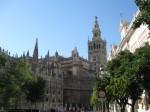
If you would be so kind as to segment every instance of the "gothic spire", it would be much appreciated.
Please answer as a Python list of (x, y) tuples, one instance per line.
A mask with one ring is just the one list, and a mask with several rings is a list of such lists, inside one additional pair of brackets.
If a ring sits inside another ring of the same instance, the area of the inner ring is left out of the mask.
[(55, 57), (58, 57), (59, 55), (57, 51), (55, 53)]
[(101, 37), (101, 33), (98, 22), (98, 18), (99, 17), (95, 16), (95, 22), (94, 27), (92, 33), (93, 31), (93, 38), (91, 39), (96, 40), (98, 39), (98, 41)]
[(49, 51), (48, 49), (47, 57), (49, 58)]
[(38, 58), (38, 39), (36, 37), (36, 42), (33, 54), (33, 58)]
[(29, 57), (29, 51), (28, 49), (26, 56)]
[[(17, 53), (15, 54), (15, 58), (18, 58), (18, 54)], [(14, 55), (14, 54), (13, 54)], [(14, 56), (13, 56), (14, 57)]]
[(49, 58), (49, 49), (45, 57), (45, 58)]
[(25, 50), (23, 53), (23, 57), (25, 57)]

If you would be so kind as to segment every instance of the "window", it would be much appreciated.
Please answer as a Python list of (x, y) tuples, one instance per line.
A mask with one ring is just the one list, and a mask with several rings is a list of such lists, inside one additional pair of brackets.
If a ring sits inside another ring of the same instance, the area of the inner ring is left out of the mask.
[(68, 75), (72, 75), (72, 71), (68, 71), (68, 73), (67, 71)]
[(48, 98), (46, 98), (46, 102), (48, 102)]
[(93, 60), (95, 63), (96, 59), (96, 56), (93, 56)]
[(55, 98), (53, 98), (52, 100), (53, 104), (55, 102)]
[(61, 93), (59, 90), (58, 92), (59, 96)]
[(55, 95), (55, 91), (53, 89), (53, 95)]
[(96, 44), (94, 42), (94, 50), (96, 48)]
[(99, 47), (100, 49), (100, 45), (99, 43)]
[(91, 50), (93, 49), (92, 45), (90, 46)]
[(61, 101), (60, 97), (58, 100), (59, 104)]
[(97, 50), (99, 47), (97, 44), (96, 46)]
[(48, 94), (49, 92), (47, 89), (46, 93)]
[(62, 75), (60, 74), (59, 73), (58, 78), (62, 78)]
[(55, 73), (56, 72), (52, 71), (52, 76), (55, 77)]

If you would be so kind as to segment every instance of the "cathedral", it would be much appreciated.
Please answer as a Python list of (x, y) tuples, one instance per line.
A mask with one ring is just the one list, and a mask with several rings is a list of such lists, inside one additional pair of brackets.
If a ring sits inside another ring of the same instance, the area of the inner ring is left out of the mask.
[[(35, 47), (33, 52), (33, 56), (29, 56), (29, 50), (25, 56), (25, 54), (20, 58), (22, 58), (26, 59), (30, 66), (30, 67), (32, 74), (42, 76), (46, 81), (45, 98), (43, 102), (37, 103), (37, 108), (41, 110), (58, 109), (68, 110), (71, 109), (80, 110), (81, 108), (86, 110), (90, 109), (90, 99), (93, 88), (93, 79), (94, 73), (99, 71), (99, 67), (106, 64), (106, 41), (102, 39), (97, 17), (95, 17), (95, 19), (94, 26), (92, 31), (93, 35), (91, 40), (88, 40), (88, 60), (81, 57), (78, 52), (77, 48), (74, 48), (71, 53), (71, 57), (66, 57), (60, 56), (58, 52), (56, 52), (54, 56), (49, 56), (49, 50), (44, 58), (39, 58), (38, 51), (38, 39), (36, 39)], [(24, 102), (21, 108), (28, 108), (28, 106), (33, 104), (27, 104)], [(5, 52), (4, 50), (0, 50), (0, 52)]]

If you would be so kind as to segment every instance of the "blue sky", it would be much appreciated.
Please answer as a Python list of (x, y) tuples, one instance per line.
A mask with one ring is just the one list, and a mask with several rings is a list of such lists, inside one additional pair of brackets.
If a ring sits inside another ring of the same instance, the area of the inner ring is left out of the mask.
[(107, 51), (112, 43), (117, 43), (120, 41), (119, 24), (121, 18), (119, 13), (122, 13), (122, 18), (127, 19), (125, 20), (131, 21), (134, 13), (136, 12), (137, 8), (133, 0), (0, 0), (0, 45), (1, 47), (9, 50), (12, 54), (18, 53), (20, 56), (25, 50), (25, 52), (29, 49), (31, 56), (33, 51), (35, 43), (37, 37), (39, 41), (39, 55), (45, 56), (49, 48), (50, 55), (54, 55), (56, 49), (59, 53), (59, 54), (67, 57), (71, 55), (71, 50), (76, 46), (79, 52), (80, 56), (87, 58), (88, 53), (87, 47), (88, 35), (91, 40), (92, 34), (92, 30), (94, 23), (95, 16), (98, 16), (98, 19), (100, 26), (102, 34), (102, 38), (107, 41)]

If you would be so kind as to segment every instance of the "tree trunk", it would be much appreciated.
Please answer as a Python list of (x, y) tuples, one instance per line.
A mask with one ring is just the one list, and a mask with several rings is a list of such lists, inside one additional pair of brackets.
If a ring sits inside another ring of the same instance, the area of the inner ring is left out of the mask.
[(15, 103), (15, 109), (17, 109), (18, 105), (18, 100), (16, 100)]
[(123, 104), (119, 107), (121, 107), (121, 112), (125, 112), (125, 106), (127, 106)]
[(109, 112), (109, 102), (106, 103), (107, 112)]
[(134, 112), (134, 108), (136, 101), (137, 100), (133, 100), (131, 106), (131, 112)]
[(125, 108), (121, 108), (121, 112), (125, 112)]
[(33, 109), (36, 109), (36, 105), (37, 105), (35, 101), (35, 108)]
[(102, 112), (105, 112), (105, 105), (104, 101), (102, 105), (103, 109)]
[(146, 103), (146, 110), (149, 110), (149, 106), (150, 100), (149, 102), (150, 97), (149, 99), (150, 95), (150, 90), (145, 90)]

